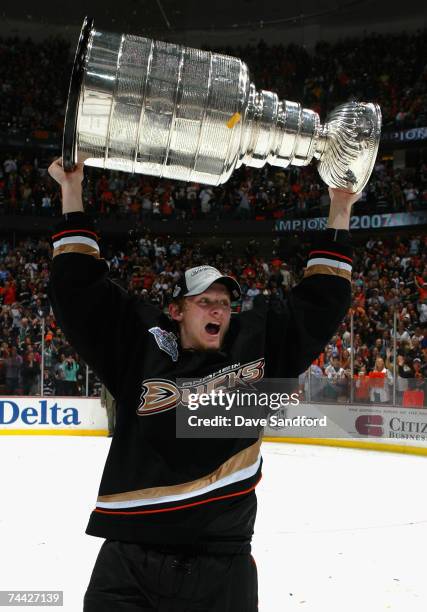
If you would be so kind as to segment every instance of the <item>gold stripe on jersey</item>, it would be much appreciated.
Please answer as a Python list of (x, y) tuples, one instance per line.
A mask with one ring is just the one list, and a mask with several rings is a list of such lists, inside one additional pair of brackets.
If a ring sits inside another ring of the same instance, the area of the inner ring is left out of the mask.
[(65, 244), (58, 247), (54, 248), (53, 253), (53, 257), (65, 253), (78, 253), (92, 256), (96, 258), (100, 258), (99, 250), (91, 246), (79, 243), (72, 244)]
[(233, 456), (226, 461), (213, 472), (196, 480), (181, 484), (148, 488), (115, 494), (99, 496), (97, 502), (107, 502), (130, 501), (137, 499), (142, 501), (146, 499), (160, 498), (177, 495), (188, 494), (197, 491), (215, 483), (220, 480), (234, 473), (251, 466), (257, 461), (259, 454), (261, 443), (261, 437), (257, 442)]
[(315, 265), (311, 266), (305, 270), (304, 274), (304, 278), (307, 278), (315, 274), (320, 274), (338, 276), (343, 278), (351, 282), (351, 271), (336, 267), (319, 264), (320, 265)]

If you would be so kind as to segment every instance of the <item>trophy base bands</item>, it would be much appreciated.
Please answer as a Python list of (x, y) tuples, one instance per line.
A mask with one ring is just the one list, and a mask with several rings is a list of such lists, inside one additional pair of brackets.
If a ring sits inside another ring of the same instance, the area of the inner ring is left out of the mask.
[(0, 591), (0, 607), (39, 606), (63, 606), (63, 591)]

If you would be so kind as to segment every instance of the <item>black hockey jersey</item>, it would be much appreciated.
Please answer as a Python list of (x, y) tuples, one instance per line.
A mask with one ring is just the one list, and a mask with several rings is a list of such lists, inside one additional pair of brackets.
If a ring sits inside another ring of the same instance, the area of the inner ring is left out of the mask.
[(63, 216), (53, 236), (54, 249), (49, 291), (53, 311), (68, 340), (116, 398), (118, 407), (116, 427), (101, 482), (96, 506), (90, 518), (86, 533), (111, 539), (139, 542), (161, 549), (185, 549), (236, 553), (249, 551), (256, 512), (255, 488), (261, 477), (260, 439), (176, 439), (175, 427), (176, 379), (184, 378), (201, 381), (221, 377), (295, 378), (310, 365), (336, 330), (350, 305), (352, 250), (347, 241), (334, 242), (332, 230), (320, 233), (318, 242), (310, 253), (303, 280), (292, 289), (284, 306), (272, 308), (261, 295), (256, 298), (253, 309), (233, 316), (221, 351), (184, 350), (180, 346), (174, 323), (156, 307), (130, 295), (109, 278), (108, 264), (100, 255), (97, 234), (87, 214), (75, 212)]

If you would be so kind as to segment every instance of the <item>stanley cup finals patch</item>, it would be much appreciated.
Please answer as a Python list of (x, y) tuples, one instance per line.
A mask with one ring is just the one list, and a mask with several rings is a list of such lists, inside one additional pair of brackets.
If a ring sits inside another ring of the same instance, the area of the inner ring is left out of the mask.
[(172, 332), (165, 331), (159, 327), (151, 327), (148, 331), (153, 334), (158, 345), (160, 349), (167, 353), (172, 359), (175, 363), (178, 359), (178, 348), (176, 335)]

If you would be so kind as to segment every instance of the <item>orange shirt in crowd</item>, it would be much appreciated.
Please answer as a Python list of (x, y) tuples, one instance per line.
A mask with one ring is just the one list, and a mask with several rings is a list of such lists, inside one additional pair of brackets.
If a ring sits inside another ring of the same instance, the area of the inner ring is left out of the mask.
[(324, 358), (325, 356), (323, 351), (322, 353), (320, 353), (319, 357), (312, 362), (312, 365), (316, 365), (320, 367), (323, 371), (324, 365)]
[(420, 301), (427, 299), (427, 284), (425, 280), (420, 276), (416, 276), (417, 286)]
[(3, 288), (2, 289), (1, 293), (3, 296), (3, 304), (6, 305), (10, 305), (16, 302), (16, 288), (15, 286), (11, 284), (6, 284), (8, 285)]
[(369, 373), (370, 385), (372, 387), (378, 388), (382, 388), (384, 387), (385, 375), (383, 372), (373, 371)]
[(370, 377), (366, 375), (358, 376), (360, 375), (354, 375), (354, 379), (356, 383), (354, 387), (354, 394), (356, 400), (369, 400), (370, 381)]

